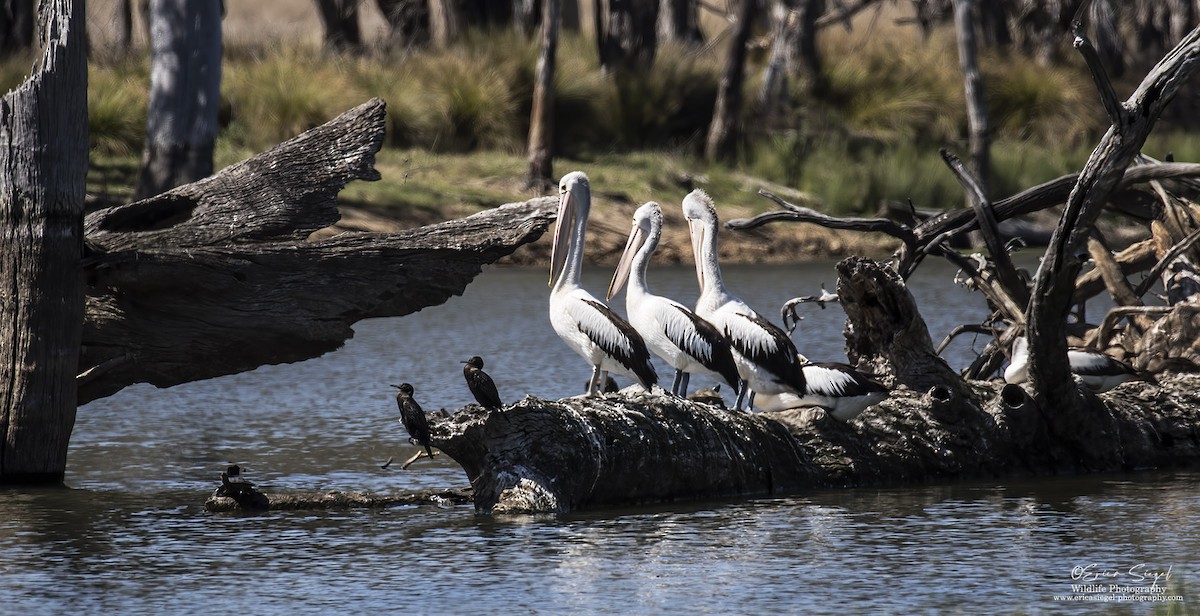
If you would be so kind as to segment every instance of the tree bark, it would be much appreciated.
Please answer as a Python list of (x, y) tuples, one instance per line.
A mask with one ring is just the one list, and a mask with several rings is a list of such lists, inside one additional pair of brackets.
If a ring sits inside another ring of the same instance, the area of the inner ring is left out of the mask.
[(222, 40), (221, 35), (221, 9), (219, 0), (154, 0), (152, 4), (152, 45), (151, 88), (147, 114), (147, 133), (136, 195), (136, 199), (144, 199), (212, 174), (220, 95)]
[(64, 476), (68, 443), (75, 418), (77, 364), (83, 318), (83, 285), (79, 272), (88, 145), (86, 100), (87, 70), (83, 1), (79, 0), (53, 0), (43, 4), (45, 47), (37, 72), (3, 97), (0, 129), (0, 211), (0, 222), (5, 240), (0, 246), (0, 279), (5, 281), (2, 296), (4, 317), (0, 323), (0, 483), (61, 481)]
[(542, 0), (544, 13), (542, 19), (542, 43), (536, 71), (531, 113), (528, 149), (528, 171), (526, 181), (527, 188), (537, 187), (543, 189), (554, 184), (553, 171), (554, 80), (558, 34), (559, 0)]
[(133, 40), (133, 19), (132, 0), (118, 0), (116, 5), (117, 37), (116, 44), (118, 49), (123, 53), (127, 53), (132, 48)]
[(742, 105), (742, 86), (744, 79), (747, 48), (758, 0), (745, 0), (740, 5), (737, 21), (734, 25), (729, 45), (729, 50), (721, 77), (713, 116), (706, 139), (705, 158), (711, 162), (719, 159), (728, 160), (735, 156), (739, 134), (738, 120)]
[(248, 370), (260, 365), (300, 361), (340, 348), (353, 333), (351, 325), (362, 318), (406, 315), (459, 294), (482, 268), (540, 236), (554, 219), (556, 201), (550, 197), (499, 207), (467, 218), (393, 234), (342, 233), (326, 239), (313, 239), (311, 234), (338, 221), (336, 194), (353, 179), (378, 180), (373, 157), (383, 142), (385, 121), (383, 101), (373, 100), (293, 139), (204, 180), (175, 189), (155, 198), (94, 212), (85, 221), (90, 254), (83, 267), (87, 283), (87, 315), (78, 383), (80, 403), (109, 395), (130, 384), (145, 382), (161, 387)]
[(326, 49), (338, 53), (354, 53), (362, 51), (363, 44), (358, 16), (358, 5), (357, 0), (316, 0), (317, 6), (323, 29), (323, 41)]
[(33, 50), (34, 36), (34, 0), (0, 0), (0, 59), (28, 53)]

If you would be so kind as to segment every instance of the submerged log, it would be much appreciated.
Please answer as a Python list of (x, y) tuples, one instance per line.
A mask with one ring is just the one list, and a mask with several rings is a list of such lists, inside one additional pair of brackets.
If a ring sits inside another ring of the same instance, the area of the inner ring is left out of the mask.
[(374, 99), (323, 125), (208, 178), (143, 201), (102, 210), (88, 216), (85, 223), (90, 252), (84, 262), (87, 291), (87, 310), (77, 387), (80, 404), (111, 394), (131, 384), (145, 382), (161, 387), (253, 369), (261, 365), (301, 361), (339, 348), (354, 334), (351, 325), (362, 318), (406, 315), (458, 295), (484, 266), (537, 239), (553, 222), (555, 199), (543, 198), (502, 206), (462, 219), (396, 233), (343, 233), (327, 238), (309, 237), (338, 220), (337, 193), (352, 179), (378, 180), (373, 158), (383, 139), (384, 103)]
[(279, 494), (269, 493), (264, 494), (266, 502), (264, 507), (247, 507), (231, 497), (215, 494), (205, 501), (204, 508), (210, 512), (224, 512), (266, 510), (331, 510), (388, 507), (410, 505), (459, 505), (471, 502), (471, 489), (430, 490), (392, 495), (381, 495), (357, 492), (312, 492)]

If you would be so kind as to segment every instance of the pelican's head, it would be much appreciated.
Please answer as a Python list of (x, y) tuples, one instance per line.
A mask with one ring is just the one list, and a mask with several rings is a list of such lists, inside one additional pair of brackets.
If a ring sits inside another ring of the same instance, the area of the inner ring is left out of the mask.
[(684, 198), (682, 206), (684, 215), (688, 223), (692, 244), (698, 282), (702, 293), (705, 287), (705, 280), (703, 266), (704, 260), (711, 257), (715, 261), (715, 255), (706, 255), (706, 241), (711, 235), (715, 246), (715, 237), (718, 227), (718, 218), (715, 205), (710, 197), (703, 190), (695, 189)]
[(656, 238), (660, 234), (663, 221), (663, 215), (660, 205), (656, 202), (652, 201), (644, 204), (635, 211), (630, 234), (607, 293), (607, 300), (611, 298), (626, 282), (630, 273), (633, 259), (650, 238)]
[(559, 184), (560, 202), (552, 248), (550, 277), (549, 284), (553, 285), (559, 275), (566, 260), (571, 229), (578, 218), (586, 219), (590, 205), (590, 186), (587, 176), (582, 172), (576, 171), (564, 175)]

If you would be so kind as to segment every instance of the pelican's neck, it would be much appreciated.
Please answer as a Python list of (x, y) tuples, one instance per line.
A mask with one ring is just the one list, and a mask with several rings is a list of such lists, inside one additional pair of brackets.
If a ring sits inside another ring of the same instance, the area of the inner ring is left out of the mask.
[(573, 220), (573, 226), (570, 230), (570, 237), (568, 245), (568, 252), (562, 272), (554, 286), (554, 291), (559, 291), (568, 288), (580, 287), (586, 232), (589, 210), (588, 208), (576, 206), (578, 210)]
[(1007, 382), (1014, 383), (1024, 382), (1027, 378), (1029, 356), (1027, 343), (1024, 337), (1014, 340), (1009, 366), (1005, 371), (1004, 375)]
[(705, 231), (700, 248), (700, 254), (697, 256), (704, 280), (703, 288), (697, 305), (706, 304), (715, 308), (727, 302), (731, 297), (724, 283), (719, 265), (718, 258), (717, 225), (713, 224), (705, 226)]
[(661, 239), (661, 226), (652, 223), (643, 243), (633, 258), (627, 289), (627, 297), (644, 295), (650, 292), (648, 287), (647, 278), (648, 265)]

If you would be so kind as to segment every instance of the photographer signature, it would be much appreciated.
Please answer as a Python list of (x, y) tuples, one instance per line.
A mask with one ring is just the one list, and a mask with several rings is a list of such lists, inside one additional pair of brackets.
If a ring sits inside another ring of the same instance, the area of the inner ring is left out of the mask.
[(1073, 566), (1071, 573), (1071, 579), (1086, 582), (1097, 582), (1118, 580), (1128, 582), (1139, 582), (1148, 581), (1155, 585), (1159, 582), (1169, 580), (1174, 565), (1168, 566), (1167, 570), (1154, 569), (1144, 563), (1131, 566), (1127, 570), (1104, 568), (1097, 564), (1093, 563), (1082, 566)]

